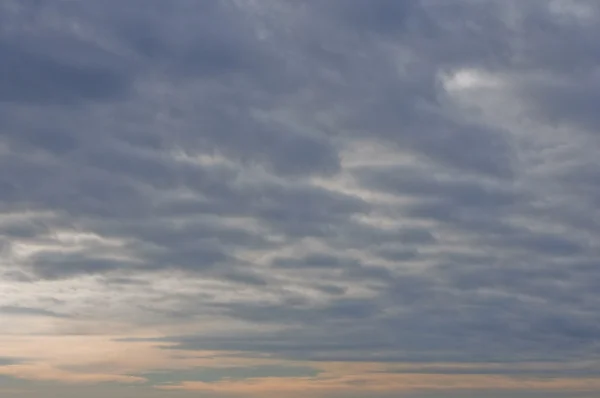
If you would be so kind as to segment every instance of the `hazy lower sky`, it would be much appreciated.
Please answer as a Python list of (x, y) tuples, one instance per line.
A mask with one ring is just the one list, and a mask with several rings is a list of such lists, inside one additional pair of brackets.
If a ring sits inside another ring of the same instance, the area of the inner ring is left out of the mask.
[(600, 390), (600, 1), (588, 0), (0, 0), (0, 397), (5, 398), (249, 398), (543, 398), (598, 398)]

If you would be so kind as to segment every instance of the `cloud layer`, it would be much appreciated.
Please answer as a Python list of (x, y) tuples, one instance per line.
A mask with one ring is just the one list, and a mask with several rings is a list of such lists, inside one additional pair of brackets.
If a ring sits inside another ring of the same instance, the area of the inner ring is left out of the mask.
[[(235, 395), (247, 388), (245, 379), (258, 379), (252, 393), (299, 390), (314, 385), (320, 395), (349, 397), (367, 390), (382, 396), (401, 390), (422, 391), (446, 380), (456, 391), (490, 389), (598, 391), (600, 315), (600, 225), (598, 80), (600, 7), (595, 1), (438, 0), (216, 1), (6, 1), (0, 3), (0, 343), (0, 373), (11, 379), (6, 391), (30, 391), (17, 380), (141, 383), (142, 389), (203, 390)], [(143, 346), (150, 365), (89, 364), (75, 356), (70, 363), (56, 360), (58, 352), (37, 355), (30, 347), (61, 336), (88, 336), (112, 347)], [(218, 359), (214, 363), (178, 362), (181, 357), (206, 352)]]

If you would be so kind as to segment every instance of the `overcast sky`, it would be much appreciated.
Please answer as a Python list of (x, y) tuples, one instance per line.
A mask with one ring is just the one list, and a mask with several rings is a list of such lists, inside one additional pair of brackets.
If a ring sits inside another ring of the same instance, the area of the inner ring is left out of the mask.
[(600, 1), (588, 0), (1, 0), (0, 5), (0, 396), (7, 398), (315, 397), (320, 398), (594, 398), (600, 391)]

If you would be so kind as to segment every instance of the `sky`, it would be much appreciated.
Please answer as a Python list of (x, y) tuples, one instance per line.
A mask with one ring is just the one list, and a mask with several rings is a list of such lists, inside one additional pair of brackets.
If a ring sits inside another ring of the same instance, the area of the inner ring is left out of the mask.
[(0, 0), (0, 396), (4, 398), (192, 398), (365, 398), (597, 398), (600, 393), (600, 164), (600, 2), (592, 0)]

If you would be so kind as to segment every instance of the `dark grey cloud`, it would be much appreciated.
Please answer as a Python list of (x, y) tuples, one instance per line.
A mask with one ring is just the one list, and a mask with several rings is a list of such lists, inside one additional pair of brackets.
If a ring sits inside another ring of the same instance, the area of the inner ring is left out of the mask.
[[(89, 102), (106, 102), (123, 100), (128, 94), (134, 79), (132, 67), (133, 63), (84, 34), (78, 34), (73, 30), (61, 31), (44, 20), (62, 8), (62, 3), (53, 11), (39, 3), (25, 2), (20, 4), (10, 1), (2, 5), (3, 28), (0, 34), (0, 52), (2, 56), (0, 80), (0, 102), (5, 106), (9, 104), (79, 106)], [(77, 23), (76, 16), (66, 13), (63, 17)], [(31, 25), (36, 25), (36, 29), (27, 29)]]
[(576, 368), (566, 369), (547, 368), (541, 367), (537, 369), (525, 368), (513, 365), (507, 366), (488, 368), (480, 367), (475, 368), (441, 367), (416, 367), (404, 369), (390, 369), (388, 373), (405, 374), (422, 374), (469, 375), (505, 375), (516, 378), (539, 379), (549, 379), (559, 377), (567, 377), (580, 378), (597, 377), (599, 370), (596, 366), (581, 366)]
[(353, 267), (360, 266), (360, 264), (356, 259), (348, 258), (342, 258), (331, 255), (318, 253), (314, 253), (301, 258), (291, 257), (293, 258), (277, 257), (272, 262), (272, 266), (278, 268), (289, 268), (296, 269), (307, 268), (324, 269)]
[(231, 282), (250, 285), (257, 286), (264, 286), (268, 284), (268, 280), (263, 276), (259, 273), (254, 272), (250, 272), (242, 270), (234, 270), (232, 271), (226, 272), (218, 276), (226, 280)]
[(53, 59), (48, 55), (31, 53), (15, 44), (0, 44), (0, 51), (2, 55), (0, 89), (1, 93), (0, 102), (20, 102), (36, 104), (71, 104), (76, 105), (79, 101), (94, 100), (114, 100), (126, 94), (130, 77), (123, 72), (98, 67), (73, 65)]
[(265, 305), (243, 304), (231, 304), (222, 306), (225, 314), (237, 318), (259, 323), (273, 323), (277, 324), (282, 322), (291, 325), (297, 324), (298, 325), (317, 322), (319, 323), (328, 321), (328, 319), (342, 320), (342, 321), (368, 319), (377, 309), (376, 305), (370, 300), (347, 299), (341, 298), (334, 300), (330, 303), (324, 306), (314, 306), (303, 304), (299, 304), (293, 305), (288, 303), (282, 304)]
[(319, 291), (332, 295), (337, 296), (345, 294), (347, 292), (347, 288), (345, 287), (338, 286), (334, 285), (329, 285), (317, 284), (312, 287), (318, 291)]
[(49, 251), (37, 253), (30, 261), (35, 274), (43, 278), (59, 278), (72, 275), (94, 273), (103, 273), (112, 271), (118, 269), (126, 269), (132, 266), (126, 262), (104, 257), (100, 255), (95, 256), (85, 253), (68, 253)]
[[(339, 0), (268, 3), (224, 1), (134, 1), (119, 6), (114, 2), (5, 2), (0, 5), (0, 214), (1, 281), (34, 289), (40, 281), (51, 290), (93, 279), (97, 289), (122, 301), (127, 322), (147, 324), (211, 319), (273, 329), (258, 334), (229, 331), (227, 335), (168, 336), (157, 340), (179, 350), (220, 350), (301, 360), (510, 362), (591, 360), (597, 356), (600, 221), (596, 209), (600, 202), (596, 102), (598, 51), (593, 44), (600, 11), (596, 2), (572, 2)], [(94, 300), (74, 301), (42, 309), (0, 304), (0, 312), (26, 316), (79, 317), (71, 310)], [(214, 378), (210, 370), (197, 377)]]
[(418, 1), (409, 0), (402, 2), (398, 2), (387, 0), (377, 0), (370, 2), (362, 0), (339, 1), (335, 0), (326, 2), (317, 6), (328, 12), (331, 18), (352, 26), (353, 29), (358, 28), (369, 33), (386, 33), (401, 32), (405, 29), (410, 18), (417, 13), (420, 7)]
[(377, 254), (382, 257), (388, 260), (393, 261), (403, 261), (415, 259), (417, 257), (418, 253), (414, 251), (398, 248), (383, 248), (378, 251)]
[[(557, 363), (580, 360), (588, 355), (595, 330), (590, 328), (590, 321), (581, 319), (575, 320), (556, 319), (551, 315), (543, 315), (530, 308), (524, 308), (527, 303), (516, 300), (503, 299), (495, 307), (483, 301), (478, 308), (469, 304), (469, 311), (455, 298), (442, 294), (427, 304), (413, 303), (412, 307), (420, 307), (418, 312), (390, 317), (375, 310), (372, 306), (350, 304), (332, 307), (325, 312), (330, 318), (319, 317), (320, 310), (298, 312), (292, 309), (288, 312), (267, 308), (254, 312), (245, 307), (238, 316), (251, 317), (254, 321), (269, 322), (276, 318), (296, 327), (285, 331), (258, 335), (230, 336), (201, 336), (168, 337), (160, 341), (175, 343), (171, 348), (187, 350), (226, 350), (265, 354), (280, 358), (332, 361), (347, 361), (432, 362), (440, 361), (457, 362), (495, 362), (547, 361)], [(365, 317), (369, 318), (369, 324), (357, 321)], [(453, 319), (452, 323), (447, 321), (450, 312)], [(553, 350), (544, 349), (552, 344)], [(437, 332), (444, 327), (444, 333)]]

